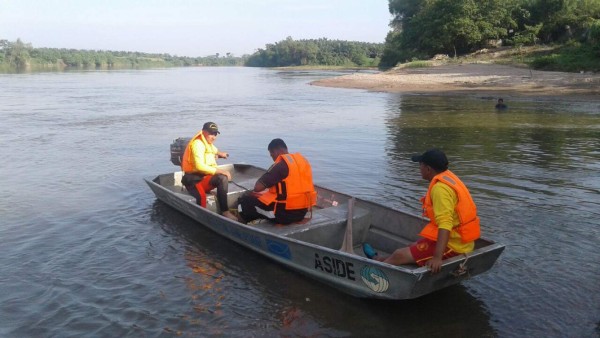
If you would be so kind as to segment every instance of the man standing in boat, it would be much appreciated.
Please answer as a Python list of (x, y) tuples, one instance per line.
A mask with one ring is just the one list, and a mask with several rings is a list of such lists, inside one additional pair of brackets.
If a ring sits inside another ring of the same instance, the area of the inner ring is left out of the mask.
[(429, 188), (425, 196), (421, 200), (423, 204), (423, 215), (429, 218), (430, 222), (423, 229), (420, 234), (423, 238), (410, 246), (395, 250), (389, 257), (380, 257), (368, 243), (362, 247), (367, 257), (395, 265), (415, 263), (421, 266), (427, 265), (434, 274), (440, 271), (443, 259), (470, 252), (474, 250), (474, 241), (480, 237), (480, 222), (477, 216), (476, 207), (467, 188), (459, 178), (448, 169), (448, 161), (446, 156), (441, 150), (431, 149), (420, 155), (413, 156), (412, 161), (419, 162), (421, 177), (430, 181)]
[(228, 153), (224, 152), (219, 152), (214, 142), (220, 133), (216, 124), (212, 122), (206, 122), (203, 126), (202, 130), (192, 138), (186, 147), (182, 157), (181, 166), (183, 172), (185, 173), (182, 179), (182, 183), (186, 188), (190, 194), (196, 198), (197, 203), (203, 207), (206, 207), (206, 194), (216, 187), (217, 191), (217, 201), (223, 216), (236, 220), (238, 218), (229, 211), (227, 203), (228, 183), (231, 179), (231, 175), (228, 171), (217, 168), (216, 158), (228, 158)]
[(289, 154), (286, 143), (281, 139), (272, 139), (268, 146), (268, 150), (274, 163), (265, 174), (260, 177), (255, 184), (254, 189), (240, 197), (239, 209), (241, 220), (247, 222), (260, 218), (268, 219), (282, 225), (303, 221), (309, 209), (316, 204), (317, 193), (314, 188), (310, 163), (299, 153)]

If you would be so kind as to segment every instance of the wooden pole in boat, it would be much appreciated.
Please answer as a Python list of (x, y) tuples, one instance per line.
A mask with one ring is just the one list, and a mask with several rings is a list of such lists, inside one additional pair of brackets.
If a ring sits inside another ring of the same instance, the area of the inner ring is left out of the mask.
[(355, 200), (354, 196), (348, 200), (348, 212), (346, 228), (342, 246), (340, 250), (349, 253), (354, 254), (352, 232), (353, 209)]

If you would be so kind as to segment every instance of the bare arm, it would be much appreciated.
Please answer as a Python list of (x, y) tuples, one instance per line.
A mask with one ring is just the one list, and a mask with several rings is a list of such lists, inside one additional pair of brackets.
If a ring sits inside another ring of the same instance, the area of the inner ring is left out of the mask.
[(260, 192), (266, 189), (266, 187), (259, 179), (255, 184), (254, 188), (254, 192)]
[(261, 192), (275, 185), (280, 182), (288, 176), (289, 170), (286, 163), (282, 161), (271, 166), (268, 171), (259, 178), (256, 182), (253, 191), (256, 193)]
[(444, 252), (446, 249), (450, 235), (450, 231), (443, 229), (439, 229), (438, 232), (438, 239), (437, 237), (435, 252), (433, 258), (429, 260), (426, 264), (430, 269), (432, 273), (436, 273), (440, 271)]

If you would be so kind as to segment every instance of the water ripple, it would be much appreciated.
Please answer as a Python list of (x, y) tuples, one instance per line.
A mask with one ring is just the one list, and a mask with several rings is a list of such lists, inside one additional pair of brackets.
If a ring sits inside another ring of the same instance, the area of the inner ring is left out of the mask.
[[(446, 337), (479, 336), (597, 336), (600, 298), (599, 204), (600, 182), (600, 115), (595, 104), (510, 98), (510, 110), (499, 114), (487, 98), (389, 94), (309, 86), (310, 80), (333, 75), (329, 72), (283, 72), (260, 69), (195, 68), (166, 70), (0, 75), (1, 167), (6, 179), (0, 187), (0, 234), (3, 242), (0, 305), (0, 337), (149, 336), (333, 336), (436, 336), (443, 332)], [(420, 212), (419, 198), (425, 194), (428, 185), (409, 156), (435, 146), (446, 150), (451, 168), (468, 186), (478, 206), (484, 235), (506, 245), (506, 249), (490, 273), (422, 298), (400, 302), (380, 302), (355, 299), (284, 268), (221, 237), (155, 199), (141, 178), (177, 170), (169, 161), (168, 144), (177, 137), (193, 135), (207, 119), (216, 121), (222, 131), (216, 145), (232, 155), (228, 162), (252, 163), (267, 168), (272, 162), (265, 147), (272, 138), (283, 137), (291, 151), (304, 153), (311, 162), (316, 183), (415, 214)]]

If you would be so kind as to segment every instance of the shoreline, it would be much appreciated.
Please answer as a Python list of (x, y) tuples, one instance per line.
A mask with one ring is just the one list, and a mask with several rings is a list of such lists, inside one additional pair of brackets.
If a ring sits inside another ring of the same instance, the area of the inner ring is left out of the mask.
[(553, 100), (571, 100), (600, 101), (600, 74), (586, 73), (573, 73), (540, 71), (506, 65), (473, 63), (467, 64), (450, 64), (420, 68), (398, 68), (383, 72), (373, 74), (365, 73), (356, 73), (313, 81), (311, 85), (340, 88), (359, 89), (377, 92), (440, 95), (470, 95), (491, 97), (532, 96)]

